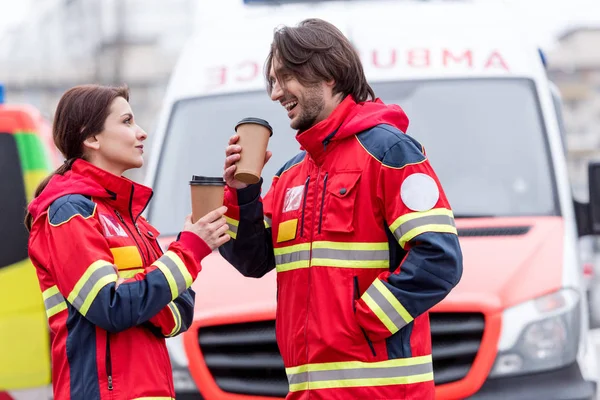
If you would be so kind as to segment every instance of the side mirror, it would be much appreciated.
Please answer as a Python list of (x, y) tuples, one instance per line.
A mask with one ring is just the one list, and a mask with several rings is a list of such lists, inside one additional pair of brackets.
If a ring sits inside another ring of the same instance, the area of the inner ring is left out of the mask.
[(589, 162), (588, 168), (589, 203), (582, 203), (575, 200), (575, 210), (578, 232), (579, 236), (594, 235), (600, 235), (600, 162)]

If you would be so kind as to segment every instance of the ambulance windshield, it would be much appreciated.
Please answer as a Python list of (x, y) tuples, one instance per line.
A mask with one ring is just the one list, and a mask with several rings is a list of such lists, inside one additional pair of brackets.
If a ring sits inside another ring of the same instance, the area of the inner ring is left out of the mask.
[[(408, 133), (422, 143), (441, 182), (456, 216), (516, 216), (555, 215), (559, 214), (549, 150), (543, 122), (533, 82), (526, 79), (501, 79), (442, 80), (381, 82), (372, 85), (376, 94), (386, 103), (399, 104), (411, 119)], [(190, 211), (188, 179), (193, 175), (222, 176), (225, 148), (236, 121), (248, 116), (260, 117), (269, 121), (275, 130), (269, 146), (274, 155), (263, 171), (263, 194), (269, 189), (272, 176), (288, 160), (300, 151), (285, 111), (278, 103), (273, 103), (264, 91), (188, 99), (180, 102), (173, 109), (154, 185), (156, 195), (149, 210), (151, 220), (163, 234), (177, 233), (184, 218)]]

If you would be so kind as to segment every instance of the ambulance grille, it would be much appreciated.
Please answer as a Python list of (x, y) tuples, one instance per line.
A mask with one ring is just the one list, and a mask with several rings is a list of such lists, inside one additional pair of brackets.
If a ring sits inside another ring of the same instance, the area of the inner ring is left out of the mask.
[[(225, 392), (246, 395), (284, 398), (289, 390), (283, 363), (275, 340), (275, 324), (273, 320), (257, 322), (204, 327), (199, 330), (199, 344), (206, 364), (218, 387)], [(479, 348), (484, 329), (484, 319), (482, 314), (472, 313), (430, 313), (435, 381), (439, 385), (461, 380), (467, 375)]]

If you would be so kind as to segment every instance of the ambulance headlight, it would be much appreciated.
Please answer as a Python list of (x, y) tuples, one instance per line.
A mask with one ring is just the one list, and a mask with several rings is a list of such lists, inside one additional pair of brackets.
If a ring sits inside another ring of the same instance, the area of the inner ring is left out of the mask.
[(495, 377), (526, 374), (546, 370), (556, 369), (574, 362), (576, 358), (580, 336), (580, 299), (576, 290), (564, 289), (519, 305), (506, 310), (503, 314), (502, 329), (498, 347), (498, 353), (490, 377)]

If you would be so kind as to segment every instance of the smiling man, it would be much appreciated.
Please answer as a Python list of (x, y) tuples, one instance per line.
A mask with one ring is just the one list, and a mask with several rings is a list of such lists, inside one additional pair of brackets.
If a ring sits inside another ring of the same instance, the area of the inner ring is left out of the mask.
[(248, 186), (233, 178), (241, 150), (237, 136), (232, 137), (227, 148), (224, 175), (227, 184), (225, 201), (232, 240), (220, 248), (221, 254), (245, 276), (261, 277), (273, 269), (277, 270), (278, 300), (276, 334), (289, 382), (289, 399), (433, 399), (434, 387), (428, 310), (443, 299), (458, 282), (462, 274), (462, 256), (450, 205), (421, 145), (407, 134), (408, 119), (399, 106), (382, 104), (368, 84), (358, 55), (346, 37), (332, 24), (318, 19), (308, 19), (293, 27), (283, 27), (275, 32), (265, 71), (271, 99), (284, 107), (303, 150), (280, 169), (264, 199), (260, 197), (262, 181)]

